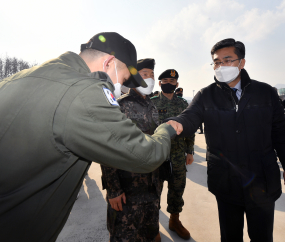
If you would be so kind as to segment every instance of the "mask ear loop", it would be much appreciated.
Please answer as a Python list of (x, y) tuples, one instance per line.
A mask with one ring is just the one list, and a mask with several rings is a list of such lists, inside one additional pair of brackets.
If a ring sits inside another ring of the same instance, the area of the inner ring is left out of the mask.
[[(241, 62), (241, 59), (238, 66), (238, 70)], [(239, 70), (239, 74), (241, 71), (242, 70)]]
[(240, 61), (238, 67), (240, 66), (241, 60)]
[(103, 71), (105, 71), (104, 68), (105, 64), (108, 59), (106, 59), (103, 63)]

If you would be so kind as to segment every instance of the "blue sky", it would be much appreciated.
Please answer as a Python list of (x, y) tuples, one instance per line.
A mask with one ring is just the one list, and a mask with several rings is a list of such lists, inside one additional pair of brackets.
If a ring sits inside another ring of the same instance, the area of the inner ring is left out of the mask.
[[(222, 0), (207, 0), (187, 1), (181, 0), (171, 1), (167, 0), (121, 1), (59, 0), (39, 1), (31, 0), (21, 1), (12, 0), (1, 3), (0, 22), (1, 33), (0, 46), (0, 55), (14, 56), (28, 61), (41, 63), (68, 51), (79, 53), (80, 44), (87, 42), (96, 33), (106, 31), (116, 31), (132, 42), (137, 48), (138, 58), (154, 58), (156, 62), (155, 75), (156, 79), (165, 69), (174, 68), (180, 73), (179, 83), (184, 89), (184, 95), (190, 97), (200, 89), (212, 83), (214, 72), (210, 65), (211, 61), (210, 49), (216, 42), (225, 38), (232, 38), (244, 42), (246, 49), (246, 68), (251, 78), (274, 85), (285, 84), (285, 0), (252, 0), (244, 1)], [(159, 90), (158, 84), (154, 90)]]

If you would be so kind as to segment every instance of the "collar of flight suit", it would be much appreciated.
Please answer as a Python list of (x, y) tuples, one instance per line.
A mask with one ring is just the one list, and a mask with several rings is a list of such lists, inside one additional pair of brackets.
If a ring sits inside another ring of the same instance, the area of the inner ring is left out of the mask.
[(82, 58), (77, 54), (73, 52), (69, 51), (67, 52), (66, 52), (60, 56), (59, 57), (60, 60), (66, 65), (67, 65), (76, 71), (80, 73), (82, 73), (86, 74), (91, 73), (91, 72), (88, 66)]
[(115, 88), (113, 83), (111, 79), (110, 78), (107, 73), (99, 71), (95, 72), (93, 72), (88, 74), (88, 76), (93, 77), (100, 80), (100, 81), (107, 82), (111, 85), (113, 89), (112, 91), (114, 91), (114, 87)]
[(93, 77), (102, 81), (110, 83), (113, 89), (112, 92), (114, 89), (114, 85), (107, 73), (99, 71), (95, 72), (91, 72), (88, 66), (82, 58), (77, 54), (73, 52), (69, 51), (63, 54), (59, 57), (64, 63), (65, 64), (69, 66), (78, 72), (81, 73), (87, 74), (88, 76)]

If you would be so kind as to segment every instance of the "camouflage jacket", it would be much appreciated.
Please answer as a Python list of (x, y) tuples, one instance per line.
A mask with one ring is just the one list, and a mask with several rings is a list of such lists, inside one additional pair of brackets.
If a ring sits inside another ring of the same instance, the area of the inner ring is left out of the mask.
[[(160, 124), (167, 118), (176, 116), (180, 114), (183, 110), (187, 108), (188, 104), (186, 100), (174, 94), (172, 99), (170, 100), (160, 92), (159, 95), (160, 96), (152, 97), (151, 100), (154, 104), (158, 110), (159, 116), (159, 122)], [(185, 138), (179, 137), (177, 137), (171, 141), (171, 153), (176, 151), (179, 146), (185, 153), (190, 154), (194, 152), (194, 146), (195, 134)]]
[[(161, 192), (161, 186), (159, 180), (159, 169), (157, 169), (153, 172), (144, 174), (138, 173), (133, 173), (101, 165), (102, 173), (102, 179), (103, 185), (107, 190), (107, 200), (118, 196), (125, 192), (127, 198), (127, 202), (139, 204), (140, 203), (153, 201), (159, 197)], [(158, 111), (148, 96), (144, 99), (133, 90), (131, 89), (129, 93), (121, 96), (118, 100), (122, 112), (137, 125), (137, 127), (145, 133), (150, 135), (153, 134), (159, 123)]]

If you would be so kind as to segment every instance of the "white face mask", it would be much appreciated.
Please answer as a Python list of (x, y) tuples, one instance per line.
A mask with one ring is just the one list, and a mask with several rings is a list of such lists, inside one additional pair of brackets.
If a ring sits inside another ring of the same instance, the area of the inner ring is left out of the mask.
[[(239, 68), (234, 66), (220, 66), (219, 68), (215, 69), (215, 75), (217, 79), (219, 82), (223, 82), (228, 84), (234, 80), (236, 79), (239, 74)], [(239, 64), (240, 66), (240, 63)]]
[(144, 80), (148, 86), (144, 88), (145, 87), (141, 87), (141, 86), (136, 88), (137, 91), (143, 95), (147, 95), (151, 94), (152, 91), (154, 87), (155, 83), (155, 81), (151, 78), (146, 78), (148, 79), (144, 79)]
[[(121, 87), (122, 85), (118, 82), (118, 78), (116, 64), (115, 60), (114, 60), (116, 75), (117, 83), (115, 84), (114, 85), (115, 88), (113, 92), (116, 99), (120, 97), (121, 95)], [(103, 64), (103, 71), (104, 69), (104, 65), (107, 60), (105, 60)]]

